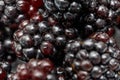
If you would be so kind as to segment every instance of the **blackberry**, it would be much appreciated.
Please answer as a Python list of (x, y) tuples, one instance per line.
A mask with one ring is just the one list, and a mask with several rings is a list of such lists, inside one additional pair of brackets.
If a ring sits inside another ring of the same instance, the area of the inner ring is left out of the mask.
[[(0, 22), (1, 22), (13, 29), (17, 29), (18, 28), (18, 24), (24, 20), (29, 19), (37, 10), (38, 12), (38, 8), (41, 7), (43, 7), (43, 1), (41, 0), (29, 0), (31, 1), (23, 0), (2, 0), (0, 1), (1, 5), (0, 3), (1, 8), (0, 6), (1, 10), (0, 8), (0, 13), (1, 17), (0, 18)], [(34, 11), (33, 9), (34, 7)]]
[[(15, 21), (17, 17), (21, 16), (22, 15), (24, 16), (20, 18), (22, 19), (26, 19), (25, 18), (24, 14), (22, 14), (18, 13), (17, 9), (16, 8), (16, 1), (14, 0), (1, 0), (1, 11), (0, 12), (1, 12), (0, 16), (1, 14), (0, 21), (2, 23), (3, 23), (8, 26), (12, 28), (13, 29), (15, 29), (17, 24), (15, 24), (19, 22), (20, 21), (17, 22)], [(12, 18), (15, 17), (14, 19)]]
[[(68, 75), (68, 74), (71, 70), (70, 68), (56, 67), (55, 66), (52, 61), (48, 60), (50, 59), (44, 58), (46, 59), (37, 60), (39, 59), (35, 60), (37, 59), (31, 59), (28, 63), (20, 64), (18, 66), (16, 71), (14, 72), (16, 73), (11, 73), (9, 77), (8, 75), (8, 78), (9, 80), (18, 79), (22, 80), (27, 79), (38, 80), (42, 79), (40, 80), (59, 80), (63, 79), (64, 80), (68, 79), (69, 80), (68, 77), (72, 77), (70, 76), (73, 75), (74, 75), (72, 78), (72, 80), (77, 80), (76, 75), (77, 74), (70, 73), (72, 74), (70, 75)], [(31, 74), (28, 73), (31, 72)], [(37, 76), (36, 74), (37, 72)]]
[[(90, 38), (87, 39), (83, 41), (78, 39), (73, 40), (72, 43), (70, 40), (66, 45), (65, 54), (66, 52), (65, 58), (63, 62), (63, 66), (66, 67), (72, 67), (72, 71), (70, 72), (74, 72), (76, 73), (73, 73), (77, 75), (77, 79), (83, 80), (87, 80), (90, 79), (88, 80), (99, 79), (99, 80), (106, 79), (119, 79), (119, 74), (118, 76), (119, 70), (119, 49), (118, 49), (115, 41), (112, 37), (108, 37), (108, 38), (109, 39), (105, 40), (107, 38), (104, 36), (108, 35), (107, 36), (109, 35), (105, 33), (103, 34), (101, 34), (100, 32), (98, 32), (95, 34)], [(78, 43), (76, 44), (82, 44), (79, 47), (75, 46), (74, 47), (76, 48), (72, 48), (73, 43), (77, 41)], [(97, 34), (100, 33), (99, 39), (95, 36), (95, 35), (99, 35)], [(68, 48), (68, 45), (72, 45), (70, 46)], [(66, 80), (70, 80), (69, 78)], [(104, 37), (105, 39), (103, 39)], [(116, 76), (117, 74), (117, 78)]]
[[(88, 10), (86, 11), (89, 13), (84, 14), (81, 18), (79, 23), (81, 23), (81, 27), (77, 29), (79, 29), (79, 31), (81, 30), (81, 36), (85, 37), (82, 35), (89, 36), (89, 34), (90, 34), (97, 31), (104, 30), (106, 28), (112, 27), (116, 27), (117, 26), (116, 22), (116, 18), (118, 17), (117, 13), (118, 14), (117, 10), (118, 12), (119, 7), (118, 7), (120, 2), (118, 0), (112, 1), (114, 0), (99, 0), (101, 1), (93, 0), (89, 0), (85, 1), (87, 2), (83, 1), (83, 4), (87, 5)], [(115, 6), (116, 3), (117, 6)], [(82, 28), (82, 30), (80, 29)], [(114, 9), (113, 7), (114, 6)]]
[(16, 57), (14, 54), (14, 52), (11, 47), (12, 45), (13, 37), (12, 39), (13, 30), (12, 32), (10, 28), (5, 26), (1, 23), (0, 24), (1, 24), (0, 33), (0, 61), (7, 61), (11, 63), (11, 62), (15, 61)]
[[(38, 15), (42, 16), (42, 21), (38, 18), (35, 19), (37, 20), (33, 20), (31, 17), (30, 20), (26, 20), (22, 22), (19, 26), (19, 28), (14, 34), (13, 49), (18, 57), (21, 58), (23, 59), (21, 60), (25, 60), (29, 61), (29, 59), (34, 58), (42, 59), (43, 58), (47, 58), (45, 57), (49, 58), (57, 64), (60, 65), (62, 62), (63, 57), (64, 59), (64, 48), (67, 41), (67, 40), (76, 38), (78, 36), (78, 32), (76, 28), (65, 28), (55, 20), (54, 19), (55, 23), (54, 24), (47, 18), (55, 19), (51, 16), (47, 17), (49, 18), (43, 17), (45, 16), (40, 14)], [(58, 62), (55, 60), (60, 60), (60, 63), (56, 63)]]
[[(112, 79), (119, 80), (120, 78), (119, 69), (120, 71), (120, 62), (119, 64), (120, 56), (120, 51), (117, 45), (113, 36), (115, 32), (114, 27), (119, 26), (120, 22), (120, 16), (119, 18), (120, 8), (119, 10), (120, 4), (120, 0), (98, 0), (100, 1), (94, 0), (0, 0), (0, 26), (2, 26), (0, 29), (0, 66), (1, 70), (0, 79), (3, 80), (95, 80), (93, 79), (101, 80), (105, 80)], [(18, 62), (18, 66), (15, 72), (13, 69), (17, 64)], [(24, 63), (20, 64), (18, 60)]]
[[(39, 80), (42, 76), (42, 80), (62, 80), (60, 79), (67, 80), (76, 80), (81, 79), (79, 80), (98, 79), (108, 79), (112, 78), (115, 79), (119, 79), (119, 62), (118, 62), (120, 58), (119, 57), (119, 52), (120, 52), (115, 42), (114, 38), (110, 37), (111, 36), (107, 34), (110, 30), (108, 29), (107, 33), (103, 32), (97, 32), (94, 34), (90, 36), (91, 37), (85, 40), (81, 40), (78, 36), (74, 39), (69, 39), (67, 43), (66, 42), (66, 47), (64, 48), (65, 52), (65, 56), (63, 61), (62, 59), (62, 63), (64, 64), (58, 65), (55, 62), (50, 60), (51, 59), (49, 56), (49, 59), (44, 58), (39, 60), (40, 59), (31, 59), (26, 63), (18, 65), (18, 67), (15, 73), (11, 73), (8, 79), (12, 80), (13, 79), (26, 79)], [(33, 73), (38, 73), (42, 74), (41, 76), (37, 76)], [(50, 39), (49, 43), (50, 42), (55, 41), (52, 39)], [(31, 71), (31, 74), (29, 74), (29, 71)], [(26, 72), (25, 73), (25, 74), (22, 73)], [(99, 39), (98, 37), (99, 34)], [(107, 36), (109, 37), (104, 37)], [(56, 55), (55, 57), (57, 57)], [(19, 38), (18, 39), (19, 41)]]
[(39, 79), (44, 80), (46, 80), (46, 77), (48, 73), (54, 69), (54, 66), (52, 62), (48, 59), (37, 60), (35, 59), (31, 59), (28, 63), (20, 64), (18, 65), (17, 70), (15, 74), (10, 74), (10, 77), (9, 75), (8, 80), (15, 80), (13, 79), (25, 80), (29, 79), (36, 80), (41, 80)]
[[(95, 0), (91, 0), (90, 3), (89, 9), (92, 10), (90, 9), (94, 8), (92, 11), (92, 13), (96, 13), (94, 14), (99, 18), (101, 18), (105, 20), (107, 24), (107, 26), (115, 26), (116, 28), (116, 25), (119, 29), (119, 13), (120, 1), (118, 0), (103, 0), (97, 1)], [(94, 3), (94, 6), (91, 5)]]
[(70, 23), (70, 24), (72, 27), (71, 23), (75, 20), (76, 20), (77, 17), (81, 15), (80, 14), (82, 11), (82, 3), (81, 5), (80, 1), (74, 0), (76, 1), (62, 0), (64, 1), (58, 0), (52, 0), (54, 1), (50, 0), (44, 0), (43, 3), (44, 1), (44, 5), (45, 7), (52, 16), (53, 16), (59, 21), (63, 24), (65, 23), (66, 25), (66, 22)]
[[(88, 0), (84, 1), (80, 0), (81, 1), (74, 0), (76, 1), (62, 0), (64, 1), (56, 0), (43, 0), (45, 8), (49, 11), (47, 12), (54, 17), (59, 23), (63, 25), (63, 27), (72, 27), (72, 28), (74, 27), (79, 31), (78, 34), (81, 35), (82, 38), (86, 38), (91, 34), (97, 31), (103, 30), (110, 27), (116, 26), (116, 17), (119, 15), (117, 15), (119, 11), (117, 10), (119, 7), (119, 2), (118, 0), (114, 1), (110, 0), (110, 1), (105, 0), (105, 1)], [(117, 6), (114, 5), (117, 4)], [(118, 19), (119, 21), (119, 18)]]
[(1, 72), (0, 77), (1, 80), (6, 80), (7, 76), (7, 73), (8, 75), (11, 71), (11, 69), (12, 65), (11, 67), (12, 63), (16, 60), (16, 55), (15, 55), (13, 50), (11, 49), (13, 38), (12, 36), (14, 31), (11, 30), (10, 27), (6, 26), (1, 22), (0, 23), (0, 27), (1, 25), (0, 30), (0, 68)]

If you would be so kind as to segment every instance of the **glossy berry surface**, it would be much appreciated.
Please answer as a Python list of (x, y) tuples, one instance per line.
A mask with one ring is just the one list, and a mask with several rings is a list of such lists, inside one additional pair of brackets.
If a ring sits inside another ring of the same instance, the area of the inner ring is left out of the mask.
[[(36, 80), (46, 80), (46, 77), (49, 72), (53, 70), (54, 66), (52, 62), (48, 59), (37, 60), (33, 59), (28, 62), (29, 63), (18, 65), (17, 70), (18, 71), (14, 74), (18, 74), (18, 78), (21, 80), (25, 80), (29, 79)], [(17, 76), (13, 74), (12, 76), (12, 73), (10, 79), (14, 79), (14, 77)]]
[(119, 39), (120, 17), (120, 0), (62, 0), (0, 0), (0, 80), (120, 80), (120, 58)]

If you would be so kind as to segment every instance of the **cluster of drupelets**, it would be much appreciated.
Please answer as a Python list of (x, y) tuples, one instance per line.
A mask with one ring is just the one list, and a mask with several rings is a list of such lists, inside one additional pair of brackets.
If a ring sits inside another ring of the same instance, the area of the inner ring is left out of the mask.
[[(114, 38), (115, 28), (120, 28), (120, 0), (0, 0), (0, 80), (120, 80), (120, 50)], [(14, 67), (17, 66), (17, 68)]]

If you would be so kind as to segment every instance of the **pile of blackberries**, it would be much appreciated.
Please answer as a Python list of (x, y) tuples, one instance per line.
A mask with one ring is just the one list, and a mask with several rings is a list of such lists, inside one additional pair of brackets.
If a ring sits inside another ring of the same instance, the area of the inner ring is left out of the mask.
[(119, 29), (120, 23), (120, 0), (0, 0), (0, 58), (0, 80), (120, 80), (120, 50), (114, 38), (115, 28)]

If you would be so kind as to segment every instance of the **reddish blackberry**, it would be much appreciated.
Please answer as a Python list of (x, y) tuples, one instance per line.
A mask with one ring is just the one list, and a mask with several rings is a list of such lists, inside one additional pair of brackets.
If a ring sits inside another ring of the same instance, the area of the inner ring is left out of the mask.
[[(28, 63), (20, 64), (18, 66), (16, 71), (14, 72), (16, 73), (12, 73), (8, 76), (8, 80), (15, 80), (13, 79), (25, 80), (29, 79), (34, 80), (62, 80), (60, 79), (66, 80), (70, 80), (70, 78), (71, 77), (72, 77), (71, 79), (73, 80), (77, 80), (76, 76), (77, 75), (72, 73), (74, 72), (71, 72), (71, 75), (74, 75), (73, 78), (72, 76), (68, 75), (70, 76), (67, 75), (70, 71), (70, 68), (56, 67), (49, 59), (45, 58), (45, 59), (38, 60), (34, 59), (31, 59)], [(30, 72), (32, 73), (29, 73)]]
[(17, 80), (15, 79), (20, 80), (30, 80), (28, 79), (35, 80), (46, 80), (47, 74), (53, 70), (54, 68), (54, 64), (48, 59), (46, 59), (38, 60), (33, 59), (31, 60), (27, 63), (23, 64), (19, 64), (17, 68), (17, 71), (9, 76), (8, 79), (9, 80)]

